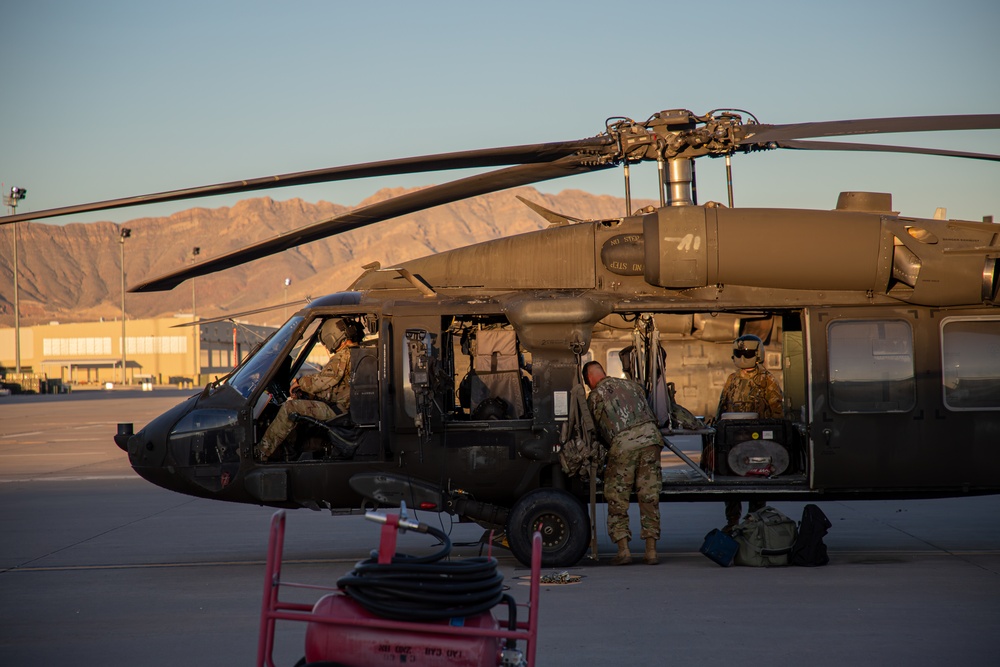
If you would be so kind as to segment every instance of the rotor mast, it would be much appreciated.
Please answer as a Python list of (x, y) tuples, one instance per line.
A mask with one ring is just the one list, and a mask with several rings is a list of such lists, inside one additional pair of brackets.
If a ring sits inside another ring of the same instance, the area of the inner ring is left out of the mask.
[[(694, 194), (695, 186), (693, 158), (674, 158), (668, 160), (658, 159), (658, 167), (659, 201), (660, 206), (689, 206), (695, 203)], [(627, 215), (632, 215), (630, 165), (626, 160), (623, 166), (625, 185), (625, 206)]]
[(630, 163), (657, 160), (660, 206), (689, 206), (695, 204), (696, 183), (694, 165), (695, 158), (707, 155), (715, 157), (724, 156), (728, 159), (737, 149), (744, 132), (742, 118), (739, 114), (726, 110), (717, 110), (698, 117), (687, 109), (659, 111), (641, 124), (626, 117), (606, 120), (607, 134), (614, 140), (615, 160), (623, 164), (625, 179), (625, 194), (627, 214), (631, 214)]
[(693, 191), (694, 176), (693, 167), (693, 159), (676, 157), (668, 160), (667, 179), (667, 184), (669, 195), (668, 206), (688, 206), (694, 204)]

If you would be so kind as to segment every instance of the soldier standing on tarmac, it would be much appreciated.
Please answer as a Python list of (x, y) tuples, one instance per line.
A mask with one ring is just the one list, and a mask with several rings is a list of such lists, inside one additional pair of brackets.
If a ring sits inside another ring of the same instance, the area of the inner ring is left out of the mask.
[[(776, 380), (763, 366), (764, 343), (760, 338), (751, 334), (745, 334), (734, 340), (732, 360), (738, 369), (728, 377), (721, 394), (716, 416), (716, 422), (725, 412), (754, 412), (761, 419), (780, 419), (783, 415), (783, 394)], [(733, 496), (725, 499), (725, 511), (727, 524), (723, 531), (729, 533), (739, 523), (742, 512), (742, 503), (739, 497)], [(764, 507), (766, 502), (761, 499), (748, 501), (748, 509), (751, 513)]]
[(604, 494), (608, 509), (608, 531), (612, 541), (617, 544), (618, 552), (611, 562), (614, 566), (632, 563), (629, 545), (631, 537), (628, 509), (633, 486), (636, 491), (640, 512), (641, 536), (645, 541), (644, 563), (654, 565), (658, 563), (656, 543), (660, 535), (659, 495), (662, 485), (660, 458), (663, 440), (641, 386), (634, 381), (606, 376), (604, 369), (600, 363), (592, 361), (583, 367), (584, 378), (591, 391), (588, 398), (588, 405), (602, 437), (609, 445), (608, 460), (604, 484)]

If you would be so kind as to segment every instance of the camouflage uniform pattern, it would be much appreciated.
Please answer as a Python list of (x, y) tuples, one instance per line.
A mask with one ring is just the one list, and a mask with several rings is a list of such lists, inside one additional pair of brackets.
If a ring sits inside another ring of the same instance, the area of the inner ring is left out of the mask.
[[(642, 388), (636, 382), (622, 378), (604, 377), (588, 395), (588, 406), (601, 435), (613, 452), (616, 448), (621, 450), (638, 449), (652, 445), (663, 446), (662, 438), (655, 424), (656, 420), (645, 398)], [(650, 424), (647, 428), (633, 430), (634, 427)]]
[(342, 413), (346, 413), (349, 407), (350, 397), (349, 375), (350, 371), (350, 351), (352, 346), (346, 344), (333, 354), (325, 366), (316, 374), (302, 377), (298, 381), (298, 388), (305, 398), (322, 401), (334, 406)]
[[(721, 393), (716, 418), (727, 412), (756, 412), (761, 419), (779, 419), (783, 417), (783, 394), (776, 380), (767, 370), (758, 364), (752, 369), (736, 371), (729, 376)], [(739, 524), (742, 514), (742, 501), (737, 497), (727, 497), (724, 502), (727, 528)], [(748, 501), (748, 509), (751, 513), (765, 506), (765, 501), (760, 499)]]
[(729, 375), (720, 397), (716, 418), (727, 412), (756, 412), (760, 419), (783, 418), (783, 394), (774, 377), (764, 368), (758, 364), (754, 368), (735, 372)]
[(604, 492), (608, 514), (608, 533), (612, 541), (616, 543), (622, 539), (632, 540), (628, 513), (631, 491), (635, 488), (640, 512), (640, 537), (659, 539), (660, 535), (659, 495), (662, 487), (662, 478), (660, 466), (661, 447), (650, 445), (642, 448), (616, 452), (613, 447), (609, 455), (604, 484)]
[(350, 370), (350, 346), (343, 346), (335, 353), (319, 373), (298, 379), (298, 389), (306, 398), (291, 398), (283, 404), (262, 438), (258, 448), (260, 456), (265, 459), (271, 456), (278, 447), (295, 429), (296, 423), (290, 419), (291, 414), (305, 415), (323, 421), (329, 421), (347, 413), (349, 409), (350, 397), (349, 374)]
[(604, 483), (604, 494), (608, 509), (608, 532), (613, 542), (631, 538), (628, 511), (631, 493), (635, 487), (640, 511), (641, 537), (659, 539), (660, 532), (659, 496), (662, 485), (660, 457), (663, 441), (641, 387), (636, 383), (622, 378), (604, 377), (591, 392), (588, 398), (588, 405), (602, 437), (609, 445), (608, 463)]

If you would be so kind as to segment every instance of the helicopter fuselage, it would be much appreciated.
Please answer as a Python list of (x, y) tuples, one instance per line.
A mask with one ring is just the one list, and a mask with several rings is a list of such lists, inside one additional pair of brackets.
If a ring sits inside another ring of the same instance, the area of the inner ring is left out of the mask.
[[(717, 500), (726, 495), (774, 499), (924, 497), (1000, 492), (1000, 314), (992, 304), (999, 288), (992, 229), (981, 223), (903, 219), (888, 212), (760, 210), (689, 206), (613, 220), (558, 226), (415, 260), (392, 270), (369, 270), (347, 291), (310, 302), (228, 376), (126, 439), (130, 460), (139, 475), (165, 488), (203, 497), (284, 507), (324, 507), (338, 512), (400, 501), (502, 527), (524, 499), (540, 489), (556, 489), (584, 501), (589, 485), (564, 473), (559, 456), (581, 363), (591, 357), (618, 373), (628, 360), (652, 399), (682, 404), (697, 414), (714, 418), (719, 389), (730, 371), (730, 343), (742, 332), (758, 333), (767, 345), (766, 367), (783, 383), (785, 402), (782, 420), (757, 420), (754, 414), (683, 429), (662, 410), (664, 440), (697, 437), (715, 463), (686, 460), (664, 472), (663, 500)], [(352, 354), (351, 433), (315, 424), (300, 423), (295, 441), (277, 462), (255, 457), (255, 448), (294, 379), (313, 366), (319, 323), (336, 315), (364, 324), (365, 340)]]

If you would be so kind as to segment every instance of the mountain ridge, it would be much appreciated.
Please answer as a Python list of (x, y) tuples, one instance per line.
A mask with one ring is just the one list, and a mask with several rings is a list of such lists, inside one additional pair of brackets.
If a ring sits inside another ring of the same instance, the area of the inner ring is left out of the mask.
[[(348, 211), (352, 208), (324, 201), (309, 203), (297, 198), (281, 201), (263, 197), (244, 200), (230, 207), (196, 207), (162, 217), (137, 218), (121, 225), (109, 222), (53, 224), (28, 222), (18, 224), (20, 322), (22, 326), (61, 322), (82, 322), (121, 317), (121, 261), (120, 226), (133, 230), (124, 247), (126, 286), (173, 271), (194, 261), (193, 249), (199, 246), (201, 261)], [(593, 219), (620, 217), (625, 209), (623, 199), (573, 190), (546, 195), (530, 187), (522, 187), (428, 209), (295, 248), (277, 255), (194, 280), (194, 306), (199, 317), (213, 317), (285, 302), (285, 278), (292, 280), (286, 294), (289, 302), (346, 289), (366, 264), (377, 260), (384, 266), (496, 238), (542, 229), (548, 224), (515, 198), (517, 194), (558, 212), (580, 218)], [(192, 311), (192, 280), (166, 293), (126, 294), (126, 309), (129, 319), (165, 316)], [(0, 234), (0, 327), (14, 326), (12, 227)], [(400, 188), (386, 188), (360, 203), (359, 207), (406, 192)]]

